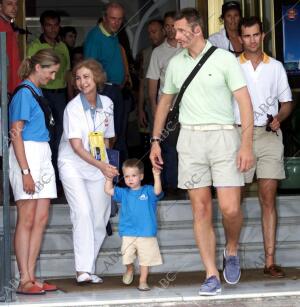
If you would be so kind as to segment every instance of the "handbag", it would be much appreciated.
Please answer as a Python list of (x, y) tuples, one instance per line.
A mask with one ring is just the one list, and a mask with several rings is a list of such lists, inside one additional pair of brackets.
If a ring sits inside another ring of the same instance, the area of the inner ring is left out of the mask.
[(199, 61), (192, 71), (189, 75), (184, 82), (168, 115), (166, 123), (165, 128), (162, 134), (162, 141), (170, 145), (176, 146), (179, 134), (180, 129), (180, 125), (178, 120), (179, 116), (179, 105), (183, 95), (188, 86), (198, 72), (210, 56), (218, 47), (211, 46)]

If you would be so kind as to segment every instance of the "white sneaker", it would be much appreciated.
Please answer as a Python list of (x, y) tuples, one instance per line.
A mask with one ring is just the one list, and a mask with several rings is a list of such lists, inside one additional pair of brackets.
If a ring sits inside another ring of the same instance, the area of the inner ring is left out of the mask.
[(83, 284), (87, 283), (92, 282), (92, 279), (90, 274), (85, 272), (86, 273), (83, 273), (76, 277), (76, 280), (78, 284)]
[(91, 283), (96, 284), (98, 284), (103, 283), (103, 279), (100, 277), (94, 274), (92, 274), (90, 275), (91, 279)]

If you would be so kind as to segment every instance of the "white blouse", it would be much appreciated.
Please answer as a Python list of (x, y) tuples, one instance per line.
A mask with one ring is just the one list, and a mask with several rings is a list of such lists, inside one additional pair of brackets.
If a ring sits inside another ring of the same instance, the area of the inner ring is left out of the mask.
[(84, 110), (79, 93), (74, 99), (69, 102), (64, 112), (63, 127), (63, 134), (60, 142), (58, 154), (58, 165), (60, 178), (79, 178), (91, 180), (98, 180), (104, 177), (104, 176), (100, 170), (94, 166), (88, 163), (78, 156), (73, 150), (69, 140), (73, 138), (81, 138), (84, 148), (88, 151), (90, 151), (89, 145), (88, 134), (92, 131), (103, 132), (105, 138), (110, 138), (115, 136), (113, 110), (113, 103), (111, 99), (106, 96), (99, 95), (102, 103), (102, 108), (96, 108), (94, 119), (93, 121), (90, 110)]

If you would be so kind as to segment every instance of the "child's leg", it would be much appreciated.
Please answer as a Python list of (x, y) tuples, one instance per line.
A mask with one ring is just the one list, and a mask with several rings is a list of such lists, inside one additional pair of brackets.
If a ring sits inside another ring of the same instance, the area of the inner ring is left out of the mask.
[(143, 283), (147, 283), (147, 279), (149, 270), (149, 267), (147, 266), (140, 266), (140, 284)]
[(126, 269), (126, 274), (130, 274), (134, 272), (134, 266), (132, 262), (131, 264), (127, 264), (126, 266), (127, 270)]

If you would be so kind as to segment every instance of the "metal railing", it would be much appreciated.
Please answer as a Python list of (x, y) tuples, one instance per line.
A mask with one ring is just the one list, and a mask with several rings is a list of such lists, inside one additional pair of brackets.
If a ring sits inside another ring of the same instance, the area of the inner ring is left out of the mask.
[(9, 199), (10, 195), (9, 190), (9, 177), (8, 170), (9, 172), (8, 157), (8, 112), (7, 108), (8, 104), (7, 87), (7, 65), (6, 42), (6, 33), (0, 33), (0, 66), (1, 98), (1, 133), (2, 153), (2, 174), (3, 196), (3, 227), (1, 245), (1, 251), (0, 278), (2, 279), (0, 282), (0, 301), (4, 301), (8, 302), (12, 301), (12, 291), (10, 291), (11, 271), (11, 249), (10, 226), (10, 203)]

